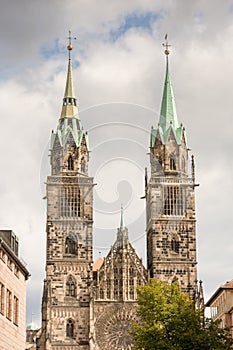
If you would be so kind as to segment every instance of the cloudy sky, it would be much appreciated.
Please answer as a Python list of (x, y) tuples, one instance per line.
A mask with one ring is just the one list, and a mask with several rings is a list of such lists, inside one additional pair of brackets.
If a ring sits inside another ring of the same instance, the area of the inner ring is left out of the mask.
[(2, 0), (0, 16), (0, 80), (1, 134), (0, 228), (14, 230), (20, 240), (20, 255), (26, 262), (31, 275), (27, 285), (28, 293), (27, 320), (40, 324), (40, 306), (45, 264), (45, 227), (46, 221), (45, 182), (50, 170), (48, 153), (50, 133), (56, 126), (60, 114), (67, 67), (67, 38), (69, 29), (77, 39), (73, 44), (73, 71), (82, 125), (89, 133), (91, 153), (90, 174), (95, 177), (94, 210), (94, 257), (105, 256), (110, 245), (114, 242), (119, 221), (120, 202), (125, 206), (125, 222), (129, 229), (130, 238), (145, 263), (145, 202), (139, 198), (144, 195), (143, 178), (144, 169), (148, 164), (149, 131), (152, 125), (157, 126), (165, 72), (165, 60), (162, 43), (167, 32), (171, 44), (170, 67), (179, 120), (186, 128), (189, 146), (196, 158), (196, 178), (200, 186), (196, 191), (198, 254), (198, 277), (204, 281), (206, 301), (219, 285), (233, 278), (232, 265), (233, 241), (232, 237), (233, 159), (232, 153), (233, 147), (232, 129), (233, 125), (233, 1), (141, 0), (69, 0), (32, 1), (24, 0)]

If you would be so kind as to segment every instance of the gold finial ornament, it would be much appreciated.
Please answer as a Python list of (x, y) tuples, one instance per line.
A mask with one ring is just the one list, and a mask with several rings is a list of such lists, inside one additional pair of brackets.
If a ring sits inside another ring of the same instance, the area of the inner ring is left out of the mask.
[(72, 39), (75, 40), (76, 40), (76, 37), (72, 37), (71, 35), (71, 31), (69, 29), (69, 36), (68, 37), (69, 43), (67, 47), (67, 49), (69, 52), (69, 58), (70, 56), (70, 52), (73, 48), (72, 43)]
[(165, 52), (164, 50), (165, 54), (166, 55), (168, 56), (170, 54), (169, 47), (170, 47), (172, 46), (168, 44), (167, 35), (166, 33), (165, 38), (165, 43), (161, 44), (165, 47)]

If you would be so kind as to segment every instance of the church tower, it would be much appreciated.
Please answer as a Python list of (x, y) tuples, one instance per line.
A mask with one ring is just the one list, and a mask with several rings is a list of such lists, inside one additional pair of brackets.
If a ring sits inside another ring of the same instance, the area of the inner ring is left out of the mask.
[(178, 121), (173, 91), (170, 78), (169, 65), (169, 46), (166, 40), (165, 48), (166, 62), (166, 73), (160, 115), (157, 129), (151, 129), (150, 148), (151, 177), (148, 182), (146, 174), (146, 199), (147, 225), (146, 229), (147, 233), (147, 262), (151, 277), (170, 283), (176, 279), (183, 291), (188, 292), (191, 298), (195, 298), (197, 293), (196, 231), (195, 204), (195, 196), (194, 194), (195, 186), (194, 159), (192, 155), (190, 166), (185, 128)]
[(42, 303), (42, 332), (37, 344), (39, 350), (54, 349), (58, 350), (79, 349), (85, 350), (89, 349), (89, 327), (90, 311), (89, 288), (91, 275), (92, 257), (92, 231), (93, 221), (92, 217), (93, 197), (93, 180), (88, 174), (88, 167), (89, 155), (87, 135), (81, 127), (73, 84), (71, 54), (71, 36), (69, 36), (68, 50), (69, 54), (67, 78), (61, 113), (56, 132), (52, 132), (51, 141), (51, 175), (47, 177), (46, 187), (47, 191), (47, 241), (46, 274)]

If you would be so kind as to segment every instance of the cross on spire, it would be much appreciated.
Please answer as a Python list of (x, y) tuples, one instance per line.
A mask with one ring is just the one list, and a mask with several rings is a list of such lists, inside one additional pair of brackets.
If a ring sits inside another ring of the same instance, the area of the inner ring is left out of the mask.
[(71, 51), (73, 47), (72, 46), (72, 39), (75, 40), (76, 40), (76, 37), (72, 37), (71, 35), (71, 31), (69, 29), (69, 35), (67, 39), (69, 40), (67, 48), (69, 52), (69, 60), (70, 58), (70, 51)]
[(167, 39), (168, 35), (166, 33), (165, 38), (165, 43), (161, 44), (165, 47), (165, 54), (168, 55), (169, 55), (170, 51), (169, 52), (169, 47), (172, 47), (170, 46), (172, 45), (168, 44), (168, 40)]

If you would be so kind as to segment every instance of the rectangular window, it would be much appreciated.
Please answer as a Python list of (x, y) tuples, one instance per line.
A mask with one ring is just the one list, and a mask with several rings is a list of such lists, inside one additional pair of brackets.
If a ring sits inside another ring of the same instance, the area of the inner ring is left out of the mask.
[(5, 254), (1, 248), (0, 251), (0, 258), (5, 264)]
[(8, 268), (12, 270), (13, 263), (11, 259), (8, 257), (7, 262), (7, 264)]
[(6, 297), (6, 316), (10, 321), (12, 318), (12, 295), (11, 290), (10, 292), (7, 288)]
[(18, 240), (15, 240), (15, 253), (18, 257), (18, 249), (19, 243), (18, 245)]
[(185, 192), (184, 188), (177, 186), (167, 186), (165, 187), (164, 188), (164, 215), (175, 216), (183, 216), (185, 212)]
[(19, 278), (19, 269), (15, 264), (14, 273), (16, 276), (17, 277)]
[(13, 323), (18, 326), (19, 312), (19, 300), (15, 295), (14, 297), (13, 312)]
[(5, 288), (3, 284), (1, 282), (0, 284), (0, 313), (3, 314), (4, 314), (5, 296)]

